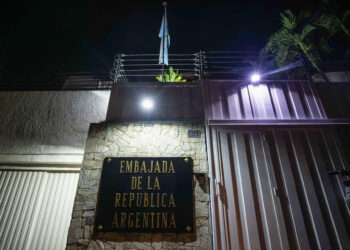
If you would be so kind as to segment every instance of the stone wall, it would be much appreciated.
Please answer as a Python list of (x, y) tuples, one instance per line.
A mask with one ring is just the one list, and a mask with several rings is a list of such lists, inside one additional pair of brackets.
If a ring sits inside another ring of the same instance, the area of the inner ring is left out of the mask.
[[(91, 125), (86, 145), (83, 167), (81, 171), (68, 237), (67, 249), (212, 249), (211, 232), (209, 224), (209, 197), (207, 185), (199, 185), (198, 181), (194, 175), (195, 188), (194, 192), (195, 196), (195, 233), (187, 234), (135, 233), (121, 234), (110, 236), (106, 235), (105, 240), (99, 240), (93, 239), (93, 228), (95, 212), (103, 159), (108, 156), (117, 157), (192, 157), (194, 165), (193, 173), (207, 173), (208, 169), (206, 151), (204, 130), (203, 126), (186, 124), (155, 124), (151, 125), (135, 124), (111, 124), (101, 123)], [(188, 129), (201, 130), (201, 138), (188, 138)]]

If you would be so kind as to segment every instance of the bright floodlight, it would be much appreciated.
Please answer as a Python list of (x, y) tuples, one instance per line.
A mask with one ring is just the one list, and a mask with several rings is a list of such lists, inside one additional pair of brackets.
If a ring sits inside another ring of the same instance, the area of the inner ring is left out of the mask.
[(259, 82), (261, 78), (261, 76), (259, 74), (255, 73), (251, 76), (251, 82), (256, 83), (254, 82)]
[(148, 110), (154, 109), (153, 108), (154, 105), (152, 100), (148, 98), (146, 98), (142, 100), (141, 105), (143, 109)]

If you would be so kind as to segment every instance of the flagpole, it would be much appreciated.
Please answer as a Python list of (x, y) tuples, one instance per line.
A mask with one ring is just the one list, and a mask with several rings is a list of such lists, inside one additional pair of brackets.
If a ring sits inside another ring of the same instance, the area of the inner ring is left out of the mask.
[(166, 14), (166, 10), (167, 2), (165, 1), (163, 1), (164, 13), (163, 17), (164, 19), (163, 34), (163, 38), (162, 36), (163, 42), (163, 56), (162, 71), (162, 81), (164, 81), (164, 65), (165, 61), (164, 48), (165, 43), (164, 45), (164, 43), (165, 39), (164, 41), (165, 33), (165, 24)]

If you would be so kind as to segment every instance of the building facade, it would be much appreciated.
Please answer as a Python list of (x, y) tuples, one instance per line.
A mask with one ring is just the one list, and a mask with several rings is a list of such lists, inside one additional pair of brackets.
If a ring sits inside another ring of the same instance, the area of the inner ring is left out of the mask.
[(104, 121), (108, 104), (110, 91), (31, 91), (27, 92), (0, 92), (0, 99), (0, 199), (1, 203), (0, 244), (0, 249), (65, 249), (67, 240), (68, 227), (70, 223), (73, 204), (83, 158), (86, 139), (90, 123)]
[[(349, 150), (350, 88), (347, 83), (317, 83), (306, 81), (262, 81), (256, 84), (248, 82), (204, 80), (199, 82), (175, 84), (143, 83), (116, 84), (111, 91), (68, 92), (3, 92), (1, 100), (1, 141), (0, 198), (1, 204), (0, 249), (264, 249), (348, 249), (350, 245), (349, 234), (350, 230), (349, 177)], [(97, 219), (101, 202), (101, 187), (105, 181), (102, 177), (106, 163), (123, 157), (174, 158), (178, 157), (192, 159), (192, 196), (193, 228), (179, 232), (158, 231), (128, 232), (111, 232), (100, 228)], [(153, 98), (155, 104), (153, 110), (145, 112), (139, 105), (144, 96)]]

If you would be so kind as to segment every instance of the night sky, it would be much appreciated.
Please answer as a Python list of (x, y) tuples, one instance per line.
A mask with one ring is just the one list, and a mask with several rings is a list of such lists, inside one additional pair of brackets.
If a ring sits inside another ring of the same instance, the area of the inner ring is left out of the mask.
[[(108, 3), (104, 1), (68, 1), (57, 0), (34, 3), (29, 1), (22, 3), (12, 0), (8, 7), (1, 7), (0, 18), (1, 31), (0, 44), (1, 54), (8, 68), (31, 68), (50, 63), (73, 65), (99, 65), (109, 70), (112, 66), (113, 58), (116, 53), (158, 53), (160, 41), (158, 37), (163, 11), (161, 1), (115, 1)], [(235, 50), (254, 50), (259, 51), (266, 43), (268, 37), (280, 27), (279, 20), (279, 13), (288, 8), (295, 10), (303, 9), (315, 11), (321, 6), (321, 1), (297, 0), (292, 1), (252, 0), (213, 1), (205, 0), (168, 0), (168, 18), (171, 40), (170, 53), (196, 52), (200, 50), (210, 51)]]

